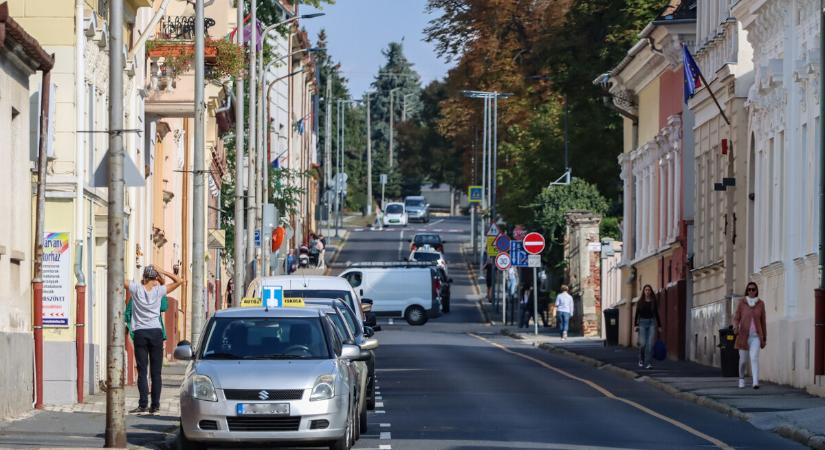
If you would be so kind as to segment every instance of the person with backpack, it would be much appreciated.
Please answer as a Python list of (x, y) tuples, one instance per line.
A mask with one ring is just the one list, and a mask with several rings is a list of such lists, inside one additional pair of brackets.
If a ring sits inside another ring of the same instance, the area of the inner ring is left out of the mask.
[[(130, 411), (131, 414), (157, 414), (160, 407), (160, 396), (162, 384), (163, 342), (166, 336), (161, 314), (168, 306), (167, 294), (181, 286), (183, 281), (173, 273), (157, 269), (150, 264), (144, 269), (141, 281), (132, 281), (123, 283), (130, 295), (124, 317), (134, 345), (135, 357), (138, 373), (138, 382), (139, 400), (138, 407)], [(151, 372), (151, 405), (149, 405), (149, 386), (147, 382), (147, 372)], [(164, 275), (173, 280), (169, 285), (165, 285)]]
[(638, 365), (647, 369), (652, 369), (653, 348), (657, 329), (661, 335), (661, 319), (659, 314), (656, 296), (651, 285), (644, 285), (641, 297), (637, 303), (634, 319), (635, 330), (639, 333), (638, 338), (640, 345), (640, 357)]

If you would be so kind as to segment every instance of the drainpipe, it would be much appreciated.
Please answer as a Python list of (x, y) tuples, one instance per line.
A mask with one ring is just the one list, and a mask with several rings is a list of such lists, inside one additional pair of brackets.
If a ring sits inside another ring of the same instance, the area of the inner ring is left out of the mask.
[[(815, 376), (825, 375), (825, 211), (825, 177), (821, 177), (820, 188), (820, 213), (819, 270), (820, 283), (819, 288), (815, 290)], [(825, 8), (825, 1), (820, 0), (820, 74), (821, 92), (825, 92)], [(820, 153), (820, 173), (825, 174), (825, 149), (825, 131), (820, 133)], [(825, 117), (825, 100), (820, 99), (820, 117)], [(820, 126), (825, 130), (825, 121), (820, 120)]]
[(85, 279), (82, 268), (83, 239), (85, 231), (84, 220), (84, 180), (85, 158), (82, 133), (78, 132), (83, 129), (84, 103), (85, 62), (84, 8), (84, 0), (75, 0), (75, 7), (75, 110), (76, 114), (75, 153), (75, 171), (76, 175), (75, 198), (75, 216), (76, 252), (75, 272), (76, 280), (76, 315), (75, 320), (76, 324), (77, 402), (83, 404), (84, 390), (85, 334)]

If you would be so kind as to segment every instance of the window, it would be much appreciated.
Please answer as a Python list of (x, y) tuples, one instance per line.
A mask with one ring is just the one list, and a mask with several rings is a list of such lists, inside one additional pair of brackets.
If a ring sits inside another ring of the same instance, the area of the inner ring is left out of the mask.
[(201, 357), (203, 359), (330, 359), (327, 343), (318, 317), (280, 318), (263, 317), (261, 318), (216, 318), (211, 322)]
[(358, 287), (362, 284), (363, 273), (359, 272), (350, 272), (343, 276), (349, 283), (353, 288)]

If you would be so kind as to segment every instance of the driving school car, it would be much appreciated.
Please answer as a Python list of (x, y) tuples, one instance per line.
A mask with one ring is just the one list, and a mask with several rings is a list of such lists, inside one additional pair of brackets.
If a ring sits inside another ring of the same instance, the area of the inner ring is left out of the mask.
[(200, 346), (194, 350), (187, 341), (180, 343), (175, 351), (175, 358), (191, 361), (180, 393), (181, 415), (181, 443), (184, 448), (202, 448), (209, 444), (251, 442), (308, 443), (318, 445), (327, 445), (332, 449), (349, 449), (356, 438), (357, 404), (357, 382), (350, 369), (350, 361), (365, 361), (369, 355), (357, 346), (343, 343), (326, 314), (314, 308), (294, 307), (271, 307), (260, 299), (247, 299), (244, 303), (250, 307), (234, 308), (216, 312), (205, 328)]

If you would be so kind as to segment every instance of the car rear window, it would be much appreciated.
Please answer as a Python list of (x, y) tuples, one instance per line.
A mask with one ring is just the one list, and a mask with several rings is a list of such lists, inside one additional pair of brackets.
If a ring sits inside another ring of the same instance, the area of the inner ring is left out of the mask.
[(441, 244), (441, 239), (439, 235), (416, 235), (414, 239), (414, 243), (422, 245), (428, 244), (430, 245)]
[(405, 201), (405, 205), (409, 207), (409, 206), (418, 207), (422, 206), (425, 204), (423, 200), (419, 199), (415, 199), (417, 200), (409, 200)]
[(282, 318), (262, 317), (260, 318), (214, 318), (207, 330), (205, 343), (200, 357), (204, 359), (226, 359), (235, 360), (250, 359), (331, 359), (329, 346), (319, 318), (315, 317), (299, 318)]
[(386, 208), (386, 213), (391, 214), (399, 214), (403, 213), (403, 207), (400, 205), (394, 204), (392, 205), (388, 205)]
[(416, 261), (426, 262), (429, 261), (438, 261), (441, 255), (439, 253), (431, 252), (414, 252), (413, 255), (413, 259)]

